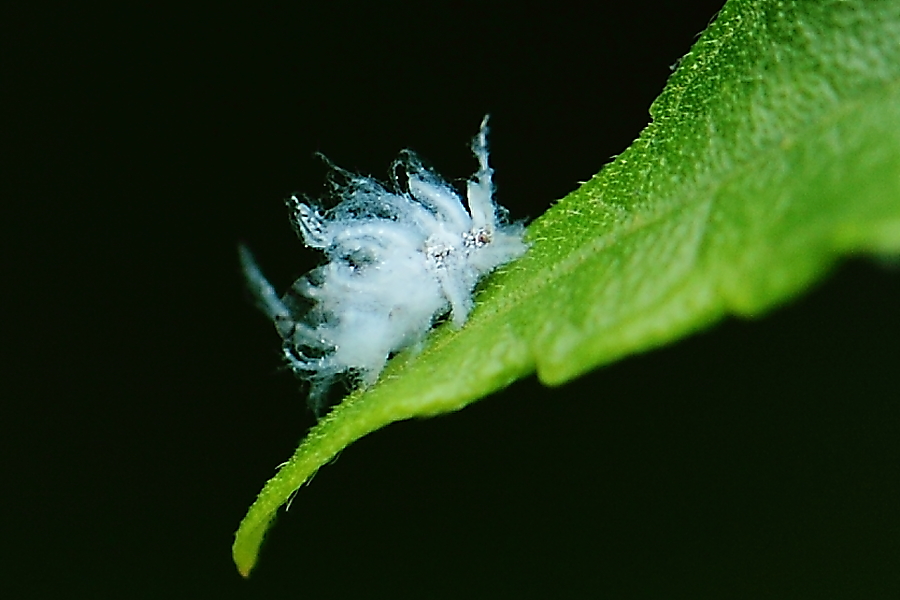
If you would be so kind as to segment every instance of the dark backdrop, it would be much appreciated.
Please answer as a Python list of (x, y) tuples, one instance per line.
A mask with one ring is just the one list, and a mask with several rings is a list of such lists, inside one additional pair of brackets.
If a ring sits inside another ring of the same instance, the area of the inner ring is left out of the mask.
[(531, 377), (455, 415), (391, 426), (351, 446), (304, 488), (274, 528), (251, 580), (239, 578), (230, 560), (231, 535), (256, 494), (313, 423), (294, 379), (279, 368), (277, 336), (245, 296), (237, 265), (236, 244), (247, 242), (280, 287), (316, 263), (290, 231), (282, 201), (291, 192), (320, 193), (326, 168), (312, 156), (319, 150), (342, 166), (381, 176), (401, 148), (413, 147), (448, 177), (465, 178), (475, 166), (466, 146), (484, 113), (493, 114), (491, 141), (500, 201), (518, 218), (532, 218), (588, 178), (638, 135), (673, 66), (722, 3), (671, 1), (498, 9), (479, 4), (342, 6), (330, 3), (177, 9), (144, 3), (56, 11), (8, 5), (3, 22), (6, 115), (2, 172), (13, 188), (4, 201), (4, 497), (1, 590), (6, 598), (394, 597), (441, 598), (898, 597), (900, 545), (900, 411), (897, 400), (900, 276), (895, 268), (850, 262), (810, 295), (756, 322), (731, 321), (665, 349), (622, 361), (560, 388), (547, 390)]

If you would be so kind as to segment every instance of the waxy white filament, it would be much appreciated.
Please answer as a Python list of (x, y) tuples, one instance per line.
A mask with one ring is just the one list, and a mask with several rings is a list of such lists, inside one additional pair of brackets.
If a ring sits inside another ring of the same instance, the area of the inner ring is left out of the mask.
[(392, 353), (420, 343), (438, 318), (450, 313), (453, 326), (463, 326), (473, 305), (472, 293), (480, 278), (525, 252), (522, 224), (507, 222), (507, 212), (493, 201), (492, 170), (488, 164), (486, 116), (471, 146), (480, 166), (467, 186), (467, 208), (457, 192), (438, 175), (423, 166), (414, 153), (405, 151), (395, 164), (392, 190), (372, 179), (335, 168), (331, 182), (338, 202), (328, 209), (319, 202), (291, 197), (288, 202), (294, 227), (307, 246), (322, 250), (329, 261), (296, 281), (284, 296), (279, 297), (245, 248), (240, 248), (244, 273), (261, 309), (272, 319), (282, 339), (284, 354), (295, 374), (311, 383), (309, 406), (318, 414), (322, 411), (328, 389), (340, 376), (359, 386), (374, 383)]

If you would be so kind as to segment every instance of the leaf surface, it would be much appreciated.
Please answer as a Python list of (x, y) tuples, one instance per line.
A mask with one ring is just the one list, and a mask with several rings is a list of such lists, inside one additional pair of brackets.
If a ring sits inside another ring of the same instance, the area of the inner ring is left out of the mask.
[(686, 56), (651, 109), (652, 121), (630, 147), (589, 181), (528, 227), (529, 253), (490, 278), (478, 295), (477, 308), (463, 329), (438, 328), (419, 354), (405, 353), (393, 359), (376, 386), (351, 394), (314, 428), (253, 504), (237, 532), (232, 554), (241, 573), (247, 576), (256, 562), (261, 541), (279, 507), (322, 466), (353, 441), (394, 421), (455, 411), (535, 371), (542, 382), (555, 386), (623, 356), (663, 345), (731, 314), (756, 316), (803, 291), (827, 272), (841, 255), (865, 253), (896, 254), (900, 249), (900, 12), (899, 2), (731, 0)]

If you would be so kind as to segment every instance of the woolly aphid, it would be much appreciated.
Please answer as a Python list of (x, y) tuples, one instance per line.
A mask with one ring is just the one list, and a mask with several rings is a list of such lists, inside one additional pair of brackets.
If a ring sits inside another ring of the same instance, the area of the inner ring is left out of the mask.
[(318, 416), (324, 408), (329, 387), (341, 378), (355, 386), (374, 384), (392, 353), (420, 344), (435, 322), (450, 313), (452, 325), (462, 327), (472, 309), (474, 287), (482, 277), (526, 251), (521, 223), (509, 223), (507, 211), (493, 201), (492, 169), (488, 165), (487, 116), (471, 146), (480, 166), (467, 186), (467, 210), (458, 193), (436, 173), (424, 166), (412, 151), (404, 151), (394, 164), (391, 190), (371, 178), (351, 173), (332, 165), (330, 184), (337, 202), (329, 209), (320, 201), (291, 197), (288, 201), (293, 226), (307, 246), (323, 251), (329, 261), (297, 280), (280, 299), (246, 248), (241, 247), (241, 260), (246, 279), (261, 309), (273, 322), (282, 339), (284, 354), (295, 375), (310, 382), (309, 405)]

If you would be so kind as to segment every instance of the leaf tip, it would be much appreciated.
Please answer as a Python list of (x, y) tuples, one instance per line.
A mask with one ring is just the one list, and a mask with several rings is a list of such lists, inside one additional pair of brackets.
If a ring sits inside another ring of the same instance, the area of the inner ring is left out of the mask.
[(249, 527), (243, 522), (235, 535), (235, 539), (232, 549), (232, 557), (236, 567), (242, 577), (247, 578), (258, 561), (259, 551), (266, 533), (274, 520), (274, 514), (271, 517), (253, 527)]

